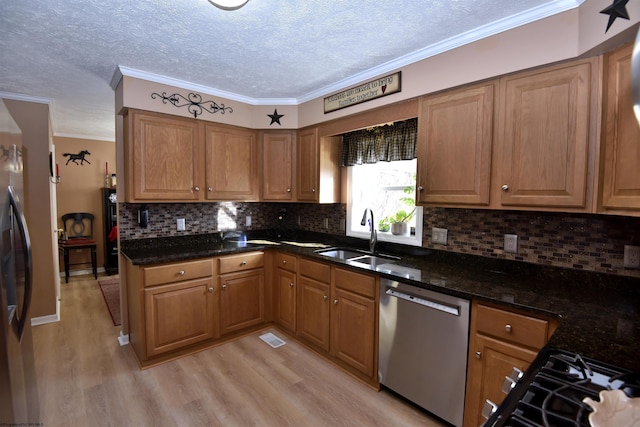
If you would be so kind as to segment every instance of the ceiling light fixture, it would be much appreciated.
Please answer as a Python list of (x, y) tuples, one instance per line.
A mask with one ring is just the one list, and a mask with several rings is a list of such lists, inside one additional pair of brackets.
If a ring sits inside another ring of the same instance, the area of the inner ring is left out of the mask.
[(249, 0), (209, 0), (210, 3), (219, 8), (225, 10), (235, 10), (240, 8), (246, 4)]

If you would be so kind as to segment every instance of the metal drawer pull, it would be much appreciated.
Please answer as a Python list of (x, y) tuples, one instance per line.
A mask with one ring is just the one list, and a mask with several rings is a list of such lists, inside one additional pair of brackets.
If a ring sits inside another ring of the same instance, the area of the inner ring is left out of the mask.
[(475, 353), (475, 357), (478, 359), (482, 358), (481, 357), (481, 353), (480, 351), (476, 351)]
[(180, 270), (178, 274), (181, 276), (184, 276), (185, 272), (184, 270)]
[(210, 185), (208, 188), (209, 193), (210, 192), (214, 191), (213, 190), (213, 189)]
[(339, 299), (334, 299), (333, 303), (335, 304), (333, 305), (337, 305), (339, 301), (337, 300)]
[(293, 282), (291, 282), (290, 285), (291, 288), (295, 287), (294, 286)]
[(224, 289), (226, 289), (227, 285), (225, 284), (223, 284), (222, 287)]
[(326, 301), (327, 300), (327, 296), (325, 294), (323, 297), (323, 301)]
[(514, 388), (516, 384), (516, 380), (515, 380), (508, 376), (505, 376), (505, 378), (501, 389), (503, 393), (507, 394)]
[(200, 189), (197, 185), (195, 188), (194, 186), (194, 191), (198, 192), (199, 190), (200, 192)]
[(246, 261), (242, 261), (241, 264), (241, 265), (245, 265), (248, 263)]
[(504, 185), (503, 184), (501, 188), (503, 191), (507, 191), (509, 190), (509, 186), (505, 184)]
[(213, 287), (209, 287), (211, 288), (208, 288), (208, 291), (209, 293), (213, 293), (214, 290)]
[(482, 415), (485, 419), (489, 419), (493, 413), (497, 410), (497, 405), (491, 401), (487, 399), (483, 407), (482, 411)]
[(512, 326), (510, 324), (506, 324), (505, 327), (505, 331), (509, 333), (512, 332)]
[(288, 262), (285, 260), (283, 260), (282, 263), (285, 264)]

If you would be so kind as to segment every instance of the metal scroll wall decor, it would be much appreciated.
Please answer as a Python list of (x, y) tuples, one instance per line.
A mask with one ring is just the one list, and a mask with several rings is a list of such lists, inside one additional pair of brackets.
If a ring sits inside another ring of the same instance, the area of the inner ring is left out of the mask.
[(170, 103), (176, 107), (187, 107), (188, 111), (196, 118), (202, 114), (203, 110), (213, 114), (219, 112), (223, 114), (226, 112), (232, 113), (233, 111), (232, 107), (227, 107), (223, 104), (218, 104), (211, 100), (203, 101), (201, 95), (195, 93), (191, 93), (186, 97), (177, 93), (168, 96), (165, 91), (161, 94), (155, 93), (150, 94), (152, 99), (160, 98), (164, 104)]

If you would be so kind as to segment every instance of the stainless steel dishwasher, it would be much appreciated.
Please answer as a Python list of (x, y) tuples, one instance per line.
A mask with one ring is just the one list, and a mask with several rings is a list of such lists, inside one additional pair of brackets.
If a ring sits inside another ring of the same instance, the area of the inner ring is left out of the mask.
[(383, 385), (446, 421), (456, 426), (462, 426), (464, 405), (469, 331), (469, 301), (383, 278), (380, 283), (379, 348), (379, 381)]

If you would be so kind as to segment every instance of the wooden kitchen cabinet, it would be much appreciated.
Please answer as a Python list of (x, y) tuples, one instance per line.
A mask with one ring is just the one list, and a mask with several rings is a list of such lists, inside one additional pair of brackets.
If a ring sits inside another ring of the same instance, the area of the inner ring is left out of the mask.
[(297, 303), (296, 299), (297, 291), (296, 257), (289, 254), (279, 252), (275, 254), (275, 276), (274, 280), (275, 290), (275, 321), (282, 327), (295, 334), (296, 330)]
[(330, 350), (330, 312), (331, 306), (330, 302), (331, 290), (331, 267), (326, 264), (301, 258), (299, 262), (297, 308), (298, 314), (298, 335), (326, 352)]
[(294, 143), (295, 131), (284, 131), (282, 132), (260, 132), (262, 168), (261, 166), (262, 190), (261, 199), (267, 201), (293, 201), (295, 193), (294, 184), (294, 165), (293, 163), (295, 158)]
[(220, 277), (220, 326), (222, 335), (241, 330), (264, 323), (265, 311), (264, 256), (264, 252), (252, 252), (218, 258)]
[(298, 285), (298, 336), (325, 353), (342, 366), (370, 383), (377, 383), (377, 311), (378, 292), (376, 277), (301, 258), (299, 262)]
[(340, 201), (340, 159), (341, 137), (325, 137), (318, 139), (318, 128), (313, 128), (300, 130), (298, 133), (296, 150), (297, 154), (296, 170), (297, 184), (297, 201), (321, 203), (336, 203)]
[(640, 159), (640, 129), (633, 110), (631, 64), (633, 49), (632, 43), (606, 55), (604, 61), (604, 72), (603, 131), (601, 145), (601, 166), (602, 178), (600, 186), (600, 196), (599, 211), (640, 216), (640, 167), (638, 167)]
[(422, 98), (419, 105), (419, 120), (417, 156), (418, 160), (417, 181), (418, 185), (417, 200), (419, 204), (489, 205), (489, 199), (492, 145), (494, 138), (494, 99), (497, 85), (494, 81), (478, 86), (468, 87)]
[(376, 277), (334, 267), (333, 272), (333, 287), (331, 343), (331, 353), (334, 357), (352, 367), (363, 374), (368, 378), (375, 379), (377, 366), (377, 294)]
[(219, 335), (217, 311), (219, 293), (213, 281), (214, 268), (212, 258), (192, 261), (180, 262), (151, 266), (139, 267), (126, 264), (124, 273), (127, 277), (127, 289), (130, 343), (138, 359), (143, 366), (152, 363), (153, 359), (163, 355), (175, 353), (192, 346), (216, 339)]
[(131, 202), (160, 201), (166, 200), (183, 201), (197, 201), (200, 197), (200, 168), (198, 162), (200, 142), (197, 120), (147, 112), (129, 110), (124, 120), (126, 176), (124, 181), (126, 201)]
[(494, 181), (494, 191), (499, 194), (499, 206), (504, 207), (530, 207), (549, 208), (558, 210), (569, 209), (586, 210), (587, 206), (589, 168), (588, 167), (590, 147), (595, 147), (598, 92), (598, 68), (596, 59), (587, 59), (546, 68), (539, 70), (515, 74), (500, 79), (501, 88), (500, 139), (500, 169), (499, 180)]
[(487, 399), (499, 405), (506, 395), (501, 390), (506, 375), (510, 375), (514, 367), (524, 371), (534, 359), (539, 351), (546, 343), (557, 326), (557, 321), (553, 319), (533, 316), (487, 305), (474, 301), (472, 305), (470, 339), (465, 404), (464, 427), (477, 427), (485, 421), (481, 414), (482, 407)]
[(240, 128), (210, 124), (204, 124), (204, 130), (206, 199), (224, 201), (229, 200), (258, 201), (258, 156), (257, 135), (255, 131)]

